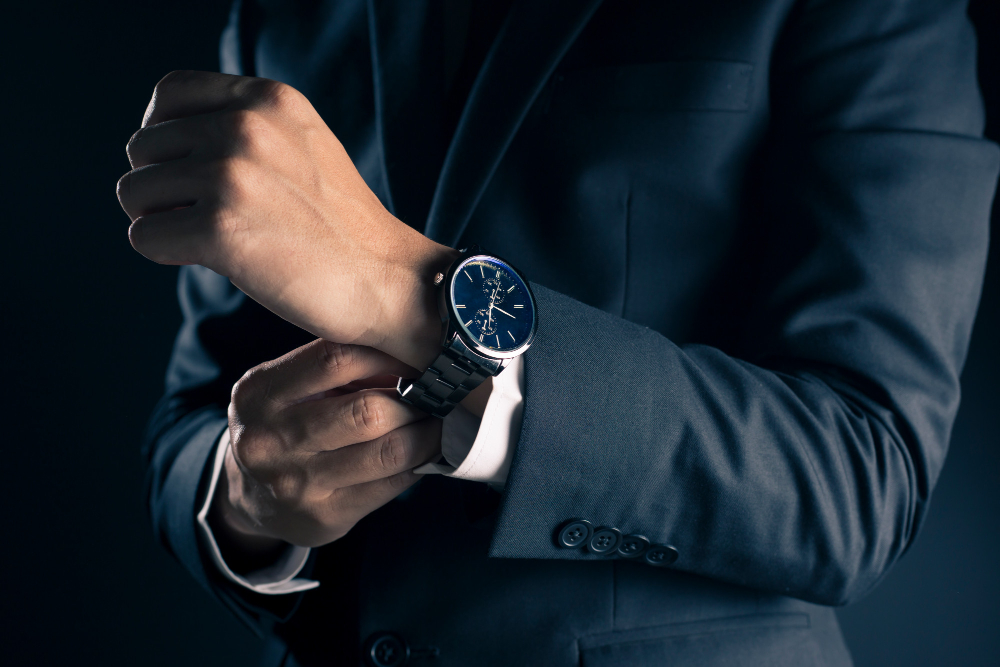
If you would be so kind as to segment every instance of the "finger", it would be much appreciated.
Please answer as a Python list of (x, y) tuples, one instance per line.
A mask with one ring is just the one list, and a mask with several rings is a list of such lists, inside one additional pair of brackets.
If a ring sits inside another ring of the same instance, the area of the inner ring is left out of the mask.
[(130, 241), (133, 248), (148, 259), (161, 264), (174, 265), (203, 263), (202, 259), (206, 248), (211, 239), (211, 234), (204, 220), (205, 214), (201, 203), (189, 207), (140, 216), (131, 225), (128, 232)]
[(419, 421), (396, 429), (376, 439), (329, 451), (322, 451), (309, 459), (310, 485), (326, 495), (332, 490), (356, 485), (392, 476), (424, 464), (440, 455), (441, 420), (426, 417)]
[(193, 160), (185, 159), (158, 164), (149, 165), (129, 172), (120, 179), (117, 186), (117, 194), (121, 206), (133, 221), (140, 216), (192, 205), (207, 193), (207, 184), (211, 182), (204, 164)]
[(179, 118), (141, 128), (129, 139), (126, 150), (132, 168), (137, 169), (147, 165), (180, 159), (196, 153), (211, 153), (218, 157), (232, 154), (234, 148), (240, 145), (240, 118), (236, 115), (242, 112), (217, 111), (183, 118)]
[(203, 139), (204, 134), (202, 126), (211, 113), (192, 117), (172, 120), (141, 128), (132, 135), (126, 146), (126, 152), (131, 166), (134, 170), (148, 165), (187, 157)]
[(410, 367), (390, 355), (370, 347), (335, 343), (319, 339), (299, 348), (273, 361), (257, 367), (253, 372), (260, 375), (269, 385), (269, 398), (283, 404), (292, 404), (323, 395), (326, 391), (368, 378), (389, 375), (399, 376), (412, 371)]
[(208, 113), (240, 103), (253, 95), (265, 95), (278, 84), (272, 80), (207, 72), (182, 70), (169, 73), (156, 84), (153, 95), (144, 115), (142, 128), (174, 119)]
[(427, 418), (428, 414), (399, 400), (395, 390), (370, 389), (321, 400), (302, 403), (287, 408), (282, 414), (281, 428), (288, 436), (290, 441), (301, 443), (301, 449), (314, 452), (333, 450), (378, 438), (398, 428)]

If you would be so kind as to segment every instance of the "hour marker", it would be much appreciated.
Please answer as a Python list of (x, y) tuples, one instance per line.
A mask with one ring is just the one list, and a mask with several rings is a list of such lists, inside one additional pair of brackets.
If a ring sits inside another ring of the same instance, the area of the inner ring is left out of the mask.
[(474, 282), (470, 275), (469, 275), (467, 271), (463, 271), (463, 272), (469, 278), (470, 282)]
[(506, 291), (508, 292), (512, 291), (516, 286), (517, 285), (513, 285)]
[(499, 348), (501, 345), (500, 340), (498, 335), (495, 335), (495, 336), (497, 340), (497, 347)]
[(500, 278), (501, 274), (501, 270), (498, 269), (496, 273), (496, 277), (499, 278)]
[(473, 319), (470, 319), (468, 322), (464, 323), (464, 326), (468, 327), (473, 321)]
[(483, 270), (483, 266), (480, 264), (480, 269), (482, 278), (485, 278)]
[(508, 334), (516, 343), (516, 340), (509, 330), (508, 329)]
[(479, 337), (479, 339), (482, 343), (483, 339), (483, 334), (481, 333)]
[(460, 305), (456, 304), (455, 308), (464, 308), (467, 306), (463, 305)]
[(524, 306), (522, 305), (513, 305), (513, 308), (524, 308)]

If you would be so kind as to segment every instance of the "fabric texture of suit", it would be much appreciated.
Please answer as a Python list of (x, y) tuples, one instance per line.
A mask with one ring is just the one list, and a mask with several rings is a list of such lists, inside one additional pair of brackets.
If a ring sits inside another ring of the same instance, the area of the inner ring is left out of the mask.
[[(1000, 160), (995, 146), (981, 138), (984, 120), (975, 80), (975, 41), (962, 2), (774, 0), (687, 2), (516, 1), (479, 75), (452, 140), (443, 135), (439, 3), (418, 0), (345, 0), (236, 5), (221, 47), (225, 70), (283, 80), (305, 93), (346, 147), (365, 179), (396, 216), (453, 248), (475, 242), (515, 263), (533, 282), (540, 320), (537, 339), (525, 357), (525, 408), (520, 440), (502, 497), (480, 485), (435, 476), (363, 520), (346, 538), (315, 551), (307, 574), (324, 582), (316, 591), (271, 599), (241, 590), (221, 579), (197, 541), (194, 517), (212, 447), (225, 426), (230, 387), (247, 369), (311, 339), (246, 298), (225, 279), (197, 266), (182, 269), (178, 290), (185, 318), (147, 440), (150, 505), (156, 534), (194, 576), (250, 625), (270, 635), (273, 664), (357, 664), (359, 644), (375, 631), (395, 631), (413, 645), (437, 647), (436, 665), (850, 665), (832, 608), (864, 596), (908, 548), (918, 531), (943, 462), (959, 398), (959, 379), (979, 295), (988, 244), (988, 215)], [(574, 516), (676, 547), (680, 557), (669, 569), (557, 547), (554, 536), (561, 525)]]

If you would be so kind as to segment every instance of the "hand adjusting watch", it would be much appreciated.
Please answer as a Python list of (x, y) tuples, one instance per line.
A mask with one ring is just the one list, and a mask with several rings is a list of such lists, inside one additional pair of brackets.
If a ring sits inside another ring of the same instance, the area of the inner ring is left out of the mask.
[(435, 283), (439, 288), (439, 306), (445, 330), (442, 353), (416, 380), (400, 379), (397, 388), (401, 399), (439, 418), (443, 418), (474, 389), (489, 377), (498, 375), (512, 359), (524, 353), (533, 341), (537, 325), (537, 315), (535, 301), (527, 282), (515, 268), (499, 257), (484, 253), (477, 245), (465, 249), (444, 275), (435, 275)]

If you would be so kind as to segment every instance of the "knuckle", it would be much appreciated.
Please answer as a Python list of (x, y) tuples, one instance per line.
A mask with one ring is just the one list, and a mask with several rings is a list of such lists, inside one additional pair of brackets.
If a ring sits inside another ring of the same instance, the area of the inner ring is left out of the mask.
[(198, 263), (219, 268), (229, 276), (231, 280), (239, 280), (246, 264), (245, 260), (248, 238), (250, 233), (248, 220), (238, 202), (221, 200), (200, 202), (201, 210), (198, 217), (200, 240), (197, 250), (199, 254)]
[(156, 89), (158, 90), (167, 88), (186, 77), (189, 72), (186, 70), (174, 70), (169, 72), (160, 79), (156, 85)]
[(218, 180), (218, 186), (217, 194), (219, 201), (227, 205), (238, 206), (259, 200), (260, 193), (255, 190), (255, 182), (258, 178), (259, 174), (253, 162), (239, 157), (230, 157), (218, 160), (214, 167), (214, 175)]
[(188, 70), (175, 70), (169, 72), (160, 79), (154, 87), (154, 98), (161, 97), (165, 94), (169, 94), (170, 90), (190, 76), (191, 72)]
[(238, 413), (244, 411), (249, 401), (252, 390), (253, 381), (249, 371), (235, 383), (232, 388), (230, 397), (232, 406)]
[(211, 232), (215, 230), (224, 229), (229, 223), (229, 212), (228, 208), (215, 201), (208, 201), (204, 202), (200, 202), (200, 220), (202, 220), (206, 231)]
[[(233, 157), (223, 157), (206, 162), (203, 166), (203, 181), (207, 184), (211, 184), (212, 201), (218, 206), (216, 213), (225, 213), (225, 209), (236, 209), (248, 202), (253, 201), (252, 173), (252, 164), (248, 161)], [(232, 222), (227, 215), (213, 215), (209, 221), (213, 226), (221, 226), (226, 229), (221, 223)]]
[(389, 472), (394, 472), (404, 468), (408, 459), (408, 444), (405, 438), (395, 431), (382, 438), (377, 451), (378, 459), (376, 463), (378, 469)]
[(207, 180), (213, 183), (223, 196), (239, 190), (244, 176), (242, 165), (235, 159), (231, 157), (224, 157), (208, 161), (205, 166)]
[(411, 475), (402, 473), (400, 474), (396, 474), (388, 478), (387, 479), (387, 483), (392, 490), (399, 492), (405, 490), (411, 483)]
[(183, 81), (190, 78), (194, 72), (187, 70), (176, 70), (168, 73), (155, 84), (151, 101), (147, 107), (143, 120), (143, 126), (147, 126), (157, 116), (157, 112), (164, 105), (165, 100), (169, 100), (174, 90)]
[(261, 386), (262, 383), (260, 367), (255, 367), (244, 374), (233, 386), (231, 393), (231, 403), (237, 413), (253, 412), (255, 407), (259, 404), (262, 395)]
[(251, 150), (261, 143), (263, 137), (268, 131), (267, 123), (258, 112), (252, 109), (238, 108), (226, 112), (224, 122), (232, 139), (234, 146), (237, 150)]
[(284, 505), (296, 508), (305, 513), (309, 513), (309, 507), (304, 504), (307, 486), (307, 480), (303, 473), (296, 471), (289, 471), (275, 476), (268, 485), (269, 489), (275, 500)]
[(318, 347), (318, 363), (325, 374), (334, 377), (338, 377), (349, 371), (355, 361), (355, 350), (353, 346), (341, 344), (329, 341), (323, 341)]
[(179, 76), (179, 71), (175, 71), (167, 72), (154, 86), (154, 98), (160, 96), (170, 89), (172, 85), (176, 82)]
[(351, 417), (354, 430), (361, 433), (370, 433), (378, 430), (386, 420), (385, 407), (379, 395), (368, 392), (359, 392), (352, 402), (351, 409)]
[(290, 85), (281, 82), (271, 81), (264, 83), (260, 95), (260, 99), (265, 106), (279, 113), (292, 113), (299, 109), (304, 98), (300, 92)]
[(270, 448), (266, 440), (258, 436), (248, 429), (243, 429), (239, 435), (233, 437), (230, 444), (234, 458), (242, 469), (255, 472), (265, 469), (270, 458)]

